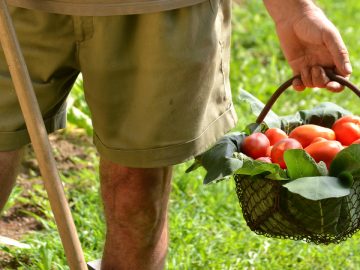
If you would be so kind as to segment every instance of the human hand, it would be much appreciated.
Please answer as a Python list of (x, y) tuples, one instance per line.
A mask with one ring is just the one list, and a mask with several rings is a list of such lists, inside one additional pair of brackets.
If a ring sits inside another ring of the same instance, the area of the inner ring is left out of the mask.
[(303, 90), (307, 87), (317, 87), (326, 88), (331, 91), (336, 92), (340, 91), (344, 88), (338, 83), (330, 80), (325, 73), (325, 68), (331, 69), (336, 73), (348, 78), (352, 71), (350, 62), (348, 52), (339, 32), (336, 28), (327, 18), (321, 10), (310, 1), (306, 0), (277, 0), (281, 2), (286, 1), (301, 4), (300, 6), (293, 5), (291, 9), (285, 10), (281, 15), (281, 9), (277, 9), (275, 13), (271, 9), (271, 0), (269, 0), (270, 8), (269, 12), (275, 20), (277, 32), (284, 55), (292, 69), (294, 74), (301, 74), (301, 79), (293, 80), (293, 87), (299, 91)]

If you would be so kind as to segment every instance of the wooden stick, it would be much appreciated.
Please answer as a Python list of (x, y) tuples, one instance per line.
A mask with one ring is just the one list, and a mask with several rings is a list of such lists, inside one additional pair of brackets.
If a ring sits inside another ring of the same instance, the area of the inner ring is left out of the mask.
[(44, 183), (62, 242), (70, 269), (75, 270), (86, 270), (87, 268), (76, 229), (58, 172), (42, 117), (26, 65), (21, 51), (7, 6), (6, 0), (0, 0), (0, 39), (8, 66), (10, 71), (15, 89), (34, 149), (37, 158)]

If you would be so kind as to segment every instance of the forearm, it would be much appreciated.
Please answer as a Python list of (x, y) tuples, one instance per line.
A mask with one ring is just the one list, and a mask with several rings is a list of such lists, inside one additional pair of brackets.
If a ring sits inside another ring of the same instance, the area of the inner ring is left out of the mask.
[(312, 0), (263, 0), (265, 6), (269, 14), (272, 18), (276, 24), (280, 23), (281, 21), (295, 18), (303, 15), (303, 14), (315, 9), (319, 9)]

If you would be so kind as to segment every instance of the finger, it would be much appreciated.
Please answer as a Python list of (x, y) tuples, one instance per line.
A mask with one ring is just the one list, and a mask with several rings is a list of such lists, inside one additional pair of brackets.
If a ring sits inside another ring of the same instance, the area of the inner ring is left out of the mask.
[(337, 82), (333, 81), (331, 81), (327, 83), (326, 86), (327, 89), (332, 92), (341, 92), (344, 88), (344, 86), (343, 86)]
[[(350, 74), (343, 76), (344, 78), (349, 80), (351, 76), (351, 74)], [(335, 66), (335, 74), (340, 74), (341, 73)]]
[[(344, 88), (344, 86), (339, 83), (335, 81), (330, 81), (329, 79), (329, 81), (326, 85), (326, 87), (329, 91), (334, 92), (341, 92)], [(327, 69), (327, 71), (333, 73), (337, 74), (341, 73), (339, 71), (335, 66), (335, 69)], [(349, 79), (350, 75), (348, 75), (343, 78)]]
[(302, 79), (296, 78), (295, 78), (292, 83), (293, 88), (297, 91), (301, 91), (305, 90), (305, 87), (301, 80)]
[(307, 87), (312, 88), (313, 86), (313, 84), (311, 74), (310, 68), (306, 67), (301, 70), (301, 78), (302, 82), (306, 88)]
[(319, 66), (315, 66), (311, 68), (311, 72), (312, 80), (314, 87), (316, 87), (325, 88), (327, 84), (330, 80), (326, 75), (324, 69)]
[(349, 57), (348, 51), (342, 39), (340, 34), (334, 26), (334, 29), (329, 30), (324, 33), (324, 42), (328, 49), (332, 57), (335, 64), (336, 68), (339, 72), (339, 74), (343, 76), (347, 76), (351, 74), (352, 72), (352, 68)]

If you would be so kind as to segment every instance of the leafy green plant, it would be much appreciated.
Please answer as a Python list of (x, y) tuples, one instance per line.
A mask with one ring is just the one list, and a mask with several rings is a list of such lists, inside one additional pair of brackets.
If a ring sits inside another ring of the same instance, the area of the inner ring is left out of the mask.
[(92, 135), (92, 124), (90, 111), (84, 97), (83, 82), (82, 78), (83, 77), (79, 76), (75, 83), (68, 99), (68, 110), (67, 119), (70, 124), (78, 128), (82, 128), (86, 131), (88, 135)]

